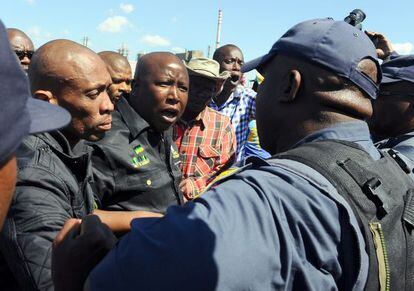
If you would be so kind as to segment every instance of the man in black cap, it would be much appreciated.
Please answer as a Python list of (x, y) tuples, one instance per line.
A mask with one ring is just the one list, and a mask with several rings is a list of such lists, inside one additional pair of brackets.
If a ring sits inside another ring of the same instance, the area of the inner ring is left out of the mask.
[[(389, 45), (390, 56), (385, 59), (381, 66), (383, 72), (383, 76), (378, 97), (375, 101), (373, 107), (374, 111), (372, 119), (370, 121), (370, 129), (378, 140), (377, 146), (380, 148), (393, 148), (405, 156), (414, 161), (414, 55), (399, 55), (393, 51), (391, 45)], [(379, 47), (385, 46), (380, 44)]]
[[(0, 118), (0, 164), (0, 230), (1, 230), (10, 204), (12, 200), (17, 178), (17, 174), (18, 162), (16, 158), (16, 153), (24, 138), (28, 135), (57, 129), (64, 126), (70, 122), (70, 116), (67, 111), (60, 107), (32, 98), (29, 88), (29, 83), (27, 77), (22, 70), (16, 60), (15, 54), (11, 51), (7, 36), (6, 30), (2, 22), (0, 22), (0, 99), (2, 104)], [(11, 274), (5, 275), (3, 268), (0, 265), (0, 289), (5, 290), (10, 287), (11, 281)]]
[(110, 96), (115, 104), (122, 96), (127, 97), (131, 91), (131, 82), (132, 76), (131, 67), (127, 59), (122, 55), (118, 53), (111, 51), (103, 51), (97, 54), (103, 59), (107, 66), (108, 71), (111, 75), (112, 83), (109, 88), (109, 92)]
[[(97, 141), (111, 128), (111, 113), (114, 107), (107, 93), (111, 80), (105, 64), (96, 53), (87, 48), (69, 40), (57, 40), (46, 43), (34, 53), (28, 73), (33, 97), (65, 108), (72, 116), (69, 125), (60, 130), (49, 133), (36, 134), (26, 138), (16, 153), (19, 170), (17, 186), (3, 230), (0, 242), (1, 251), (20, 288), (24, 290), (54, 290), (51, 274), (51, 250), (53, 241), (67, 219), (72, 218), (81, 219), (94, 210), (94, 194), (91, 186), (92, 176), (90, 152), (82, 140)], [(54, 127), (63, 118), (67, 120), (68, 114), (58, 118), (52, 116), (47, 118), (49, 126)], [(49, 113), (39, 109), (40, 118), (31, 120), (33, 124), (42, 123)], [(102, 248), (94, 248), (94, 252), (89, 254), (93, 257), (101, 255)], [(96, 216), (92, 216), (92, 221), (88, 218), (84, 225), (89, 225), (96, 221)], [(100, 236), (95, 234), (88, 238), (99, 242)]]
[(18, 58), (21, 66), (24, 71), (27, 72), (29, 64), (32, 56), (34, 52), (34, 46), (30, 38), (22, 31), (18, 29), (14, 28), (8, 28), (7, 33), (12, 50), (14, 51)]
[[(265, 149), (278, 157), (266, 161), (255, 157), (248, 159), (243, 166), (221, 180), (199, 198), (181, 207), (170, 207), (163, 218), (137, 219), (132, 222), (131, 232), (124, 236), (91, 273), (86, 286), (93, 290), (176, 290), (361, 290), (365, 288), (370, 264), (366, 249), (374, 249), (370, 231), (359, 227), (357, 214), (353, 210), (355, 202), (338, 181), (342, 178), (357, 193), (366, 198), (359, 186), (344, 169), (354, 174), (363, 159), (377, 167), (377, 162), (391, 164), (394, 171), (389, 176), (405, 183), (399, 186), (405, 189), (414, 182), (408, 177), (400, 177), (402, 170), (389, 156), (383, 157), (373, 144), (365, 119), (372, 114), (371, 99), (376, 97), (381, 74), (374, 46), (366, 35), (347, 23), (330, 19), (317, 19), (301, 23), (293, 27), (275, 43), (269, 53), (246, 66), (246, 70), (257, 68), (264, 74), (265, 80), (259, 89), (257, 103), (257, 119), (260, 138)], [(383, 198), (382, 187), (367, 183), (365, 188), (372, 190), (373, 196)], [(402, 283), (395, 279), (406, 265), (391, 272), (391, 287), (398, 286)], [(378, 270), (370, 279), (375, 282), (367, 288), (379, 289)], [(373, 221), (372, 230), (378, 239), (380, 221)], [(381, 277), (381, 286), (390, 286), (388, 278)], [(314, 167), (318, 160), (325, 161), (325, 165)], [(66, 242), (60, 237), (56, 247)], [(363, 174), (355, 176), (365, 183)], [(372, 202), (364, 200), (365, 205), (372, 206)], [(326, 169), (326, 165), (333, 166), (331, 171)], [(398, 251), (398, 260), (404, 259)]]

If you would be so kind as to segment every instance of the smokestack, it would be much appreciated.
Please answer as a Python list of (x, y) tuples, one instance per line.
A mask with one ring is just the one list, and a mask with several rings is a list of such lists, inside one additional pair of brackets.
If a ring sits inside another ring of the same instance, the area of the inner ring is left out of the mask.
[(223, 19), (222, 11), (223, 10), (219, 9), (218, 16), (218, 24), (217, 28), (216, 45), (216, 50), (220, 45), (221, 33), (222, 17)]

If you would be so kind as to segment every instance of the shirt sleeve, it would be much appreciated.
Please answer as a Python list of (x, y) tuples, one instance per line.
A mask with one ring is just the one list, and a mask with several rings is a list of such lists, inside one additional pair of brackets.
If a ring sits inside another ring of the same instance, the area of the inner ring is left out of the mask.
[(8, 265), (18, 282), (22, 290), (53, 290), (53, 284), (51, 274), (51, 255), (52, 243), (55, 237), (63, 226), (65, 221), (70, 218), (71, 207), (68, 201), (69, 190), (64, 187), (65, 183), (51, 172), (37, 168), (28, 167), (20, 170), (19, 177), (25, 177), (18, 181), (12, 204), (5, 224), (2, 233), (0, 247)]
[(97, 202), (99, 209), (102, 205), (102, 200), (106, 197), (112, 196), (115, 190), (115, 172), (111, 163), (109, 159), (109, 155), (106, 155), (103, 149), (99, 146), (95, 145), (94, 150), (92, 157), (92, 163), (94, 182), (93, 184), (96, 192)]

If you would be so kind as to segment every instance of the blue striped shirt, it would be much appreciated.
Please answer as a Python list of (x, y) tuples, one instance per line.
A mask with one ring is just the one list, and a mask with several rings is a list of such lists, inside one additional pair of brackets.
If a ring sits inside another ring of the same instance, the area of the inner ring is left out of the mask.
[(239, 159), (241, 157), (240, 152), (243, 146), (247, 139), (249, 131), (249, 122), (256, 118), (256, 92), (249, 88), (239, 85), (230, 96), (226, 102), (219, 107), (213, 100), (208, 106), (215, 110), (220, 112), (229, 117), (234, 129), (236, 136), (237, 144), (236, 155)]

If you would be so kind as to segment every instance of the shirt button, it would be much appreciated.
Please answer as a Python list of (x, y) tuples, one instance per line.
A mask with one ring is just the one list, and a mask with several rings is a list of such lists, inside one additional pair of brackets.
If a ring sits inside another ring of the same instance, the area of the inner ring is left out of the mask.
[(150, 186), (151, 186), (152, 182), (149, 178), (146, 182), (147, 185)]

